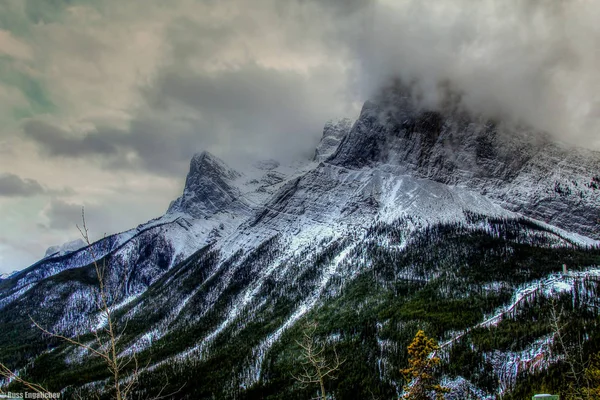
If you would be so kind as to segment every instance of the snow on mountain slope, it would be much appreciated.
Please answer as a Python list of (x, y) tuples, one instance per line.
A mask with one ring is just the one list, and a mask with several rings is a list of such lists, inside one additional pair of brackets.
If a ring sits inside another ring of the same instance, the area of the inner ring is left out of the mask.
[(600, 239), (600, 231), (597, 227), (600, 207), (600, 153), (587, 150), (570, 148), (552, 141), (545, 135), (506, 124), (476, 118), (453, 110), (431, 111), (417, 109), (411, 102), (411, 97), (401, 88), (392, 88), (374, 101), (366, 102), (359, 118), (333, 155), (328, 159), (328, 163), (353, 169), (366, 169), (383, 164), (395, 167), (398, 172), (468, 189), (481, 194), (505, 208), (574, 232)]
[[(479, 172), (451, 168), (453, 173), (441, 179), (441, 171), (434, 172), (433, 166), (420, 165), (423, 153), (432, 151), (422, 145), (415, 156), (415, 149), (406, 144), (390, 143), (387, 120), (382, 129), (372, 121), (372, 107), (368, 104), (348, 136), (342, 136), (341, 146), (327, 160), (326, 151), (317, 152), (316, 159), (320, 163), (304, 174), (288, 181), (233, 234), (215, 245), (225, 263), (237, 254), (248, 254), (273, 238), (285, 243), (286, 255), (263, 266), (253, 283), (245, 287), (232, 301), (233, 306), (226, 311), (223, 320), (192, 348), (187, 348), (174, 358), (179, 360), (197, 357), (206, 357), (207, 346), (228, 327), (239, 323), (239, 318), (261, 307), (260, 294), (269, 280), (287, 276), (286, 262), (311, 248), (316, 252), (328, 245), (314, 246), (320, 239), (329, 238), (325, 243), (332, 243), (354, 235), (377, 221), (389, 223), (404, 217), (412, 217), (421, 227), (447, 222), (466, 222), (468, 212), (514, 219), (520, 215), (501, 206), (508, 204), (498, 194), (506, 180), (522, 194), (532, 190), (531, 179), (525, 179), (536, 164), (532, 161), (525, 167), (511, 160), (508, 152), (494, 165), (485, 165), (487, 176), (481, 177)], [(271, 342), (268, 338), (254, 350), (255, 359), (244, 384), (250, 385), (260, 377), (260, 360)], [(305, 300), (293, 311), (285, 322), (270, 337), (276, 338), (299, 317), (315, 306), (318, 302)], [(555, 227), (557, 246), (569, 246), (570, 232)], [(593, 195), (584, 206), (597, 211), (597, 203)], [(541, 173), (536, 172), (539, 186), (550, 185)], [(500, 187), (496, 193), (481, 189), (486, 178), (490, 188)], [(211, 295), (217, 299), (223, 294), (228, 285), (224, 285)], [(579, 243), (592, 244), (598, 243), (579, 235)], [(547, 156), (542, 156), (545, 165), (552, 165)], [(320, 279), (328, 280), (327, 268)], [(162, 326), (161, 338), (164, 334), (167, 324)], [(474, 144), (464, 144), (466, 150)], [(415, 163), (410, 163), (411, 157), (416, 157)], [(229, 273), (236, 274), (233, 266)], [(356, 164), (362, 157), (365, 162)], [(374, 143), (364, 143), (373, 138)], [(563, 224), (567, 229), (573, 224)], [(412, 137), (413, 142), (422, 140)], [(482, 156), (476, 151), (475, 158)], [(213, 273), (220, 271), (216, 266)], [(383, 131), (385, 135), (377, 136)]]
[(128, 231), (113, 235), (77, 250), (69, 251), (52, 248), (52, 253), (31, 267), (10, 276), (10, 283), (0, 288), (0, 309), (25, 294), (39, 282), (68, 270), (80, 268), (109, 255), (112, 267), (109, 279), (114, 285), (126, 278), (125, 291), (119, 295), (125, 297), (137, 296), (173, 266), (185, 259), (202, 247), (234, 232), (241, 223), (251, 215), (256, 207), (285, 181), (289, 167), (278, 166), (267, 171), (258, 169), (248, 171), (253, 177), (241, 174), (229, 168), (220, 159), (206, 152), (198, 154), (192, 159), (183, 195), (171, 204), (166, 214)]
[[(374, 102), (367, 102), (356, 124), (348, 120), (327, 123), (315, 154), (315, 163), (290, 168), (268, 161), (241, 175), (207, 152), (199, 153), (192, 159), (183, 195), (171, 204), (166, 215), (132, 230), (108, 238), (94, 245), (93, 251), (98, 258), (113, 253), (143, 231), (159, 236), (164, 235), (173, 255), (166, 268), (188, 256), (202, 245), (231, 234), (225, 247), (230, 254), (241, 248), (250, 248), (274, 233), (293, 234), (296, 245), (350, 226), (359, 228), (374, 219), (388, 221), (408, 214), (431, 222), (463, 219), (462, 211), (509, 216), (513, 210), (567, 230), (598, 237), (594, 219), (600, 208), (599, 190), (593, 174), (600, 166), (600, 158), (597, 153), (562, 148), (540, 135), (525, 136), (520, 132), (510, 132), (502, 126), (485, 121), (475, 121), (464, 115), (417, 110), (403, 92), (391, 90)], [(72, 253), (68, 261), (49, 256), (41, 265), (25, 270), (14, 289), (21, 290), (27, 285), (70, 268), (77, 268), (90, 263), (89, 248)], [(120, 250), (124, 261), (128, 259), (143, 242), (138, 240)], [(151, 268), (141, 281), (148, 283), (161, 274)], [(259, 222), (273, 220), (277, 214), (277, 222), (260, 224), (260, 229), (254, 228)], [(158, 226), (163, 226), (164, 232), (157, 232)]]
[[(392, 92), (375, 103), (367, 101), (357, 122), (352, 127), (350, 119), (327, 123), (315, 155), (316, 163), (283, 167), (276, 162), (265, 162), (241, 174), (207, 152), (197, 154), (191, 161), (183, 195), (172, 203), (165, 215), (129, 231), (109, 237), (87, 248), (75, 251), (66, 258), (59, 251), (12, 278), (18, 281), (8, 290), (0, 290), (0, 308), (25, 292), (36, 282), (69, 269), (82, 267), (92, 261), (92, 252), (98, 259), (110, 254), (120, 261), (122, 274), (130, 268), (127, 296), (138, 294), (170, 268), (206, 244), (222, 239), (224, 254), (232, 254), (241, 249), (251, 249), (276, 234), (292, 237), (290, 251), (296, 251), (317, 238), (363, 228), (375, 221), (391, 221), (407, 215), (428, 223), (465, 220), (463, 211), (500, 216), (516, 216), (511, 210), (535, 217), (542, 215), (551, 223), (586, 234), (590, 233), (590, 218), (600, 207), (593, 178), (588, 176), (598, 164), (598, 154), (578, 150), (564, 150), (540, 137), (541, 144), (513, 132), (509, 134), (487, 122), (474, 122), (465, 118), (416, 110), (402, 93)], [(562, 183), (567, 178), (580, 189), (575, 195)], [(148, 258), (149, 243), (161, 254)], [(572, 206), (573, 196), (577, 197), (577, 206)]]
[[(162, 360), (157, 366), (175, 360), (186, 360), (207, 357), (208, 350), (218, 336), (227, 329), (240, 323), (239, 319), (264, 306), (261, 297), (270, 281), (294, 282), (289, 264), (304, 263), (307, 254), (323, 251), (329, 246), (350, 239), (359, 242), (364, 239), (367, 228), (377, 222), (390, 223), (405, 218), (411, 218), (415, 231), (441, 223), (468, 223), (470, 213), (487, 215), (498, 218), (517, 218), (518, 214), (505, 210), (481, 195), (463, 188), (445, 185), (438, 182), (395, 173), (392, 166), (373, 167), (366, 170), (353, 170), (325, 163), (321, 163), (304, 175), (286, 183), (276, 195), (250, 219), (229, 236), (216, 242), (211, 249), (220, 253), (219, 260), (205, 271), (207, 282), (223, 275), (221, 283), (210, 290), (210, 301), (201, 292), (195, 291), (175, 294), (171, 285), (163, 301), (168, 303), (172, 299), (181, 299), (175, 313), (169, 313), (151, 329), (152, 339), (144, 334), (130, 347), (130, 351), (138, 352), (178, 329), (178, 323), (191, 320), (196, 312), (189, 304), (203, 304), (203, 314), (213, 310), (219, 300), (237, 282), (233, 278), (243, 266), (245, 258), (252, 259), (253, 252), (273, 240), (284, 244), (286, 252), (253, 269), (252, 278), (230, 301), (231, 306), (224, 310), (219, 324), (197, 339), (197, 343), (166, 360)], [(343, 251), (323, 270), (311, 294), (300, 302), (281, 325), (253, 350), (254, 357), (245, 384), (250, 385), (260, 378), (262, 359), (273, 343), (296, 321), (319, 304), (323, 291), (333, 276), (339, 276), (345, 268), (340, 265), (352, 247), (344, 247)], [(550, 233), (546, 236), (558, 246), (568, 246), (570, 242), (559, 235), (567, 233), (558, 229), (556, 234)], [(133, 314), (153, 307), (154, 299), (138, 305)], [(349, 280), (353, 273), (345, 272)]]
[[(528, 136), (500, 124), (479, 121), (462, 114), (417, 110), (401, 92), (366, 103), (357, 122), (345, 120), (327, 124), (313, 160), (287, 165), (269, 159), (239, 172), (206, 151), (193, 156), (182, 196), (172, 202), (164, 216), (70, 253), (52, 255), (0, 283), (0, 314), (21, 316), (22, 312), (44, 310), (51, 316), (45, 325), (65, 334), (82, 334), (103, 326), (103, 319), (95, 307), (88, 266), (93, 260), (109, 260), (108, 287), (124, 287), (112, 305), (121, 322), (129, 324), (127, 348), (121, 354), (141, 354), (155, 346), (165, 350), (148, 370), (153, 371), (171, 363), (207, 360), (250, 325), (259, 331), (246, 343), (248, 354), (239, 360), (237, 376), (227, 383), (248, 388), (262, 379), (267, 355), (276, 344), (298, 321), (340, 294), (357, 277), (383, 263), (376, 254), (385, 254), (385, 262), (394, 266), (393, 279), (425, 284), (440, 277), (442, 267), (465, 268), (458, 249), (450, 255), (434, 254), (441, 261), (428, 269), (418, 264), (422, 235), (439, 229), (450, 237), (484, 235), (490, 243), (501, 237), (506, 243), (496, 252), (509, 256), (518, 246), (561, 249), (597, 245), (600, 237), (592, 219), (600, 212), (597, 172), (600, 158), (597, 153), (563, 148), (536, 134)], [(395, 265), (409, 250), (413, 252), (406, 264)], [(444, 271), (445, 275), (457, 276), (457, 271)], [(81, 357), (70, 355), (74, 364)], [(487, 257), (497, 257), (493, 251)]]

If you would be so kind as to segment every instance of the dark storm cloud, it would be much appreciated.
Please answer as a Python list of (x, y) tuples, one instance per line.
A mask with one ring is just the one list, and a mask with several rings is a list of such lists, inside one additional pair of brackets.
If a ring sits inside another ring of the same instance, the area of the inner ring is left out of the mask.
[(136, 158), (132, 160), (122, 157), (108, 167), (118, 169), (142, 169), (154, 174), (182, 176), (191, 156), (197, 151), (212, 144), (215, 139), (210, 131), (205, 130), (200, 121), (194, 117), (176, 117), (169, 120), (145, 113), (143, 115), (139, 115), (132, 121), (124, 134), (119, 136), (119, 147), (135, 154)]
[(81, 225), (82, 213), (82, 208), (84, 209), (86, 218), (86, 224), (91, 227), (94, 227), (94, 232), (95, 236), (102, 235), (101, 230), (110, 225), (115, 217), (113, 212), (110, 206), (106, 206), (96, 205), (73, 203), (57, 199), (52, 199), (44, 212), (44, 214), (48, 220), (48, 224), (39, 224), (40, 228), (54, 230), (70, 230), (75, 231), (77, 225)]
[(82, 206), (80, 205), (67, 203), (61, 200), (51, 200), (50, 206), (45, 213), (49, 220), (48, 228), (61, 230), (73, 228), (79, 221), (81, 218)]
[(584, 1), (490, 0), (481, 1), (458, 0), (383, 0), (374, 2), (357, 17), (354, 27), (364, 26), (364, 34), (357, 36), (348, 35), (347, 45), (354, 50), (355, 58), (361, 67), (359, 83), (365, 99), (398, 78), (415, 88), (423, 107), (436, 107), (445, 101), (445, 88), (449, 87), (461, 94), (461, 106), (473, 113), (521, 124), (551, 133), (558, 139), (580, 145), (599, 145), (598, 136), (600, 129), (600, 86), (598, 42), (600, 38), (600, 3)]
[(243, 68), (202, 75), (188, 70), (168, 70), (157, 80), (156, 85), (148, 93), (148, 98), (154, 108), (161, 109), (171, 107), (184, 106), (193, 109), (202, 120), (201, 129), (216, 136), (230, 134), (238, 143), (232, 143), (234, 148), (243, 146), (254, 151), (259, 151), (262, 145), (267, 151), (288, 153), (299, 147), (307, 147), (306, 143), (319, 136), (322, 125), (335, 112), (336, 106), (328, 103), (332, 96), (322, 92), (322, 87), (334, 71), (324, 69), (312, 71), (311, 80), (294, 71), (279, 71), (251, 64)]
[[(200, 124), (192, 119), (174, 120), (166, 121), (149, 115), (139, 116), (131, 122), (128, 129), (123, 130), (102, 126), (98, 126), (90, 132), (85, 132), (78, 137), (46, 122), (32, 120), (27, 122), (24, 127), (25, 134), (40, 146), (41, 151), (49, 157), (63, 157), (77, 159), (88, 159), (91, 155), (106, 168), (115, 169), (143, 169), (153, 173), (164, 174), (181, 173), (181, 163), (188, 163), (202, 135), (197, 130)], [(204, 142), (205, 145), (213, 142), (209, 135)], [(135, 155), (134, 159), (129, 158), (131, 154)]]
[[(31, 227), (39, 223), (45, 227), (39, 231), (46, 246), (66, 240), (80, 219), (80, 204), (84, 204), (94, 232), (114, 232), (128, 228), (160, 214), (178, 193), (193, 153), (208, 150), (237, 167), (257, 158), (278, 158), (284, 162), (298, 155), (312, 155), (326, 119), (353, 115), (356, 109), (345, 93), (351, 63), (341, 57), (346, 51), (339, 35), (340, 16), (349, 16), (359, 1), (275, 0), (255, 0), (251, 5), (243, 0), (204, 1), (172, 0), (167, 5), (161, 0), (146, 0), (90, 2), (86, 0), (40, 2), (27, 0), (26, 6), (19, 0), (8, 2), (5, 10), (8, 33), (0, 31), (0, 55), (4, 63), (8, 54), (17, 74), (6, 74), (7, 68), (0, 68), (0, 101), (5, 101), (0, 118), (10, 118), (1, 124), (0, 152), (5, 171), (31, 171), (47, 190), (40, 195), (49, 202), (39, 211), (39, 200), (21, 207), (17, 202), (4, 202), (15, 208), (1, 214), (0, 223), (13, 223), (13, 214), (21, 212), (14, 243), (31, 235)], [(1, 269), (21, 258), (23, 253), (14, 246), (2, 248)], [(46, 184), (71, 185), (77, 189), (52, 190)], [(30, 154), (32, 142), (43, 158)], [(43, 251), (31, 251), (31, 263)]]
[(8, 173), (6, 174), (0, 174), (0, 196), (9, 197), (29, 197), (45, 193), (45, 189), (35, 180), (31, 179), (23, 179), (16, 175)]
[[(61, 157), (86, 159), (91, 156), (96, 156), (105, 167), (116, 169), (132, 169), (142, 167), (152, 171), (165, 173), (172, 172), (175, 166), (183, 158), (187, 158), (190, 146), (193, 139), (191, 121), (171, 121), (167, 122), (151, 116), (140, 117), (131, 121), (129, 129), (122, 130), (100, 125), (90, 131), (77, 134), (71, 133), (49, 123), (37, 120), (28, 120), (23, 127), (26, 136), (38, 144), (42, 152), (51, 157)], [(132, 161), (127, 158), (127, 154), (133, 152), (141, 159), (137, 161)]]
[(74, 136), (60, 128), (43, 121), (37, 120), (28, 120), (23, 124), (23, 129), (26, 136), (40, 144), (42, 151), (52, 156), (73, 157), (82, 157), (95, 154), (104, 155), (112, 155), (117, 152), (116, 139), (118, 136), (118, 132), (114, 130), (107, 131), (101, 133), (96, 131), (89, 132), (80, 137)]
[[(181, 176), (195, 151), (209, 150), (226, 159), (239, 161), (266, 157), (287, 159), (311, 155), (320, 136), (323, 125), (330, 118), (352, 116), (355, 111), (354, 99), (347, 95), (347, 76), (352, 65), (340, 62), (340, 52), (345, 51), (337, 35), (339, 20), (359, 9), (364, 2), (359, 0), (327, 2), (258, 0), (250, 10), (238, 0), (216, 3), (208, 8), (171, 17), (164, 13), (166, 22), (161, 44), (147, 42), (161, 49), (161, 58), (149, 78), (132, 87), (139, 93), (135, 106), (125, 111), (129, 122), (117, 129), (105, 120), (102, 125), (87, 121), (80, 126), (88, 126), (88, 131), (74, 131), (69, 127), (51, 124), (47, 119), (33, 119), (23, 125), (25, 137), (37, 143), (42, 153), (51, 157), (83, 159), (93, 156), (93, 162), (112, 169), (139, 169), (155, 174)], [(107, 48), (95, 46), (93, 52), (100, 66)], [(157, 38), (148, 35), (149, 41)]]
[[(102, 126), (98, 126), (90, 132), (84, 132), (78, 137), (46, 122), (31, 120), (24, 125), (24, 130), (27, 136), (38, 144), (43, 154), (52, 157), (61, 157), (77, 159), (87, 159), (91, 156), (105, 167), (112, 169), (144, 169), (154, 173), (162, 174), (181, 173), (181, 163), (188, 163), (201, 136), (195, 129), (201, 124), (193, 120), (171, 121), (167, 123), (162, 119), (147, 115), (132, 120), (128, 129), (123, 130)], [(210, 144), (212, 140), (208, 136), (203, 144)], [(133, 160), (128, 156), (132, 154), (136, 156)]]
[(226, 70), (208, 74), (195, 73), (186, 67), (165, 69), (152, 85), (143, 91), (148, 108), (139, 112), (124, 130), (99, 126), (88, 132), (73, 134), (43, 121), (29, 120), (23, 126), (26, 136), (36, 142), (44, 153), (53, 157), (85, 158), (93, 155), (100, 157), (105, 166), (116, 169), (143, 169), (153, 173), (181, 175), (195, 152), (208, 149), (230, 158), (249, 157), (266, 157), (310, 154), (324, 124), (336, 107), (329, 104), (332, 95), (323, 92), (322, 85), (336, 72), (325, 69), (314, 71), (311, 80), (296, 72), (275, 70), (251, 64), (235, 70)]
[(78, 236), (77, 225), (81, 226), (82, 220), (82, 207), (85, 214), (86, 224), (89, 229), (90, 240), (98, 240), (106, 235), (130, 229), (140, 223), (139, 204), (132, 206), (130, 198), (117, 199), (111, 203), (93, 203), (85, 201), (67, 201), (53, 197), (47, 204), (42, 213), (45, 220), (37, 225), (41, 232), (61, 231), (61, 234), (68, 234), (72, 238), (72, 234)]

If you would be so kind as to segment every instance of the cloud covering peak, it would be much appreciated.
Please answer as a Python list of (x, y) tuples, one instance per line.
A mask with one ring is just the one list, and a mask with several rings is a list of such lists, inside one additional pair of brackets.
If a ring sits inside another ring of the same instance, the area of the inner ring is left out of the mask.
[(471, 111), (495, 118), (509, 120), (551, 133), (558, 139), (579, 145), (600, 147), (600, 75), (597, 67), (600, 63), (600, 29), (597, 23), (600, 17), (600, 3), (587, 0), (546, 1), (536, 0), (483, 0), (475, 2), (464, 0), (436, 0), (425, 2), (413, 0), (398, 0), (371, 4), (364, 17), (370, 19), (368, 32), (355, 48), (362, 68), (361, 84), (365, 94), (376, 90), (393, 78), (400, 78), (404, 82), (412, 85), (424, 106), (433, 107), (438, 106), (449, 86), (458, 95), (462, 106)]

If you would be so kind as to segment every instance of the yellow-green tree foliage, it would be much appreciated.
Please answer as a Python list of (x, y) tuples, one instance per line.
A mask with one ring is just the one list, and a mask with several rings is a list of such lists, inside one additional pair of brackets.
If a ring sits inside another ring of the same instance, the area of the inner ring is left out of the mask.
[(585, 376), (587, 383), (587, 388), (584, 388), (584, 394), (586, 395), (586, 399), (600, 400), (600, 353), (593, 356), (589, 366), (585, 370)]
[(434, 376), (435, 369), (440, 363), (440, 358), (434, 353), (440, 348), (434, 338), (428, 338), (422, 330), (419, 330), (408, 348), (409, 364), (408, 368), (402, 369), (401, 372), (404, 376), (407, 383), (404, 387), (404, 394), (403, 398), (407, 400), (429, 400), (434, 393), (438, 400), (444, 399), (444, 394), (450, 391), (446, 388), (441, 386)]

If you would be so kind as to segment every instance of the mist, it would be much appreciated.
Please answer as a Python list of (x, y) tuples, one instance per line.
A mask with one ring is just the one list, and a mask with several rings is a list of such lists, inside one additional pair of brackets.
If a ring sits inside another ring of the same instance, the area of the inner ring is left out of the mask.
[(371, 97), (393, 79), (398, 79), (414, 88), (423, 107), (434, 108), (439, 106), (448, 87), (460, 95), (460, 105), (472, 113), (528, 126), (551, 134), (558, 140), (572, 144), (600, 149), (598, 134), (600, 127), (600, 24), (600, 3), (582, 0), (560, 1), (516, 0), (437, 0), (426, 2), (413, 0), (365, 2), (356, 23), (361, 33), (348, 40), (358, 59), (360, 74), (358, 85), (363, 98)]

